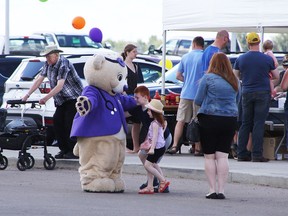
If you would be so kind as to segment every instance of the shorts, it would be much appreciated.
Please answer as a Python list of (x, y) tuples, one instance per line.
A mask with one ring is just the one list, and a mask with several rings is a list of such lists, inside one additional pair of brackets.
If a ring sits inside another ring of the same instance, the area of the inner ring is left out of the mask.
[(146, 160), (152, 163), (157, 163), (162, 156), (163, 156), (166, 150), (164, 145), (162, 148), (156, 149), (154, 150), (154, 154), (152, 155), (148, 155)]
[(141, 122), (137, 117), (133, 116), (130, 116), (126, 118), (127, 125), (128, 124), (134, 124), (132, 123), (140, 124)]
[(235, 134), (235, 132), (237, 128), (237, 117), (215, 116), (211, 115), (199, 114), (198, 117), (199, 122), (200, 126), (200, 140), (202, 148), (204, 154), (213, 154), (217, 151), (225, 153), (229, 153), (232, 141)]
[[(169, 148), (172, 142), (172, 135), (170, 132), (169, 136), (165, 139), (165, 151)], [(140, 154), (145, 155), (147, 155), (147, 151), (145, 150), (140, 150)], [(157, 162), (156, 160), (156, 163), (159, 163), (163, 157), (163, 156), (159, 158)]]
[(192, 117), (193, 111), (193, 100), (184, 99), (180, 99), (180, 100), (177, 111), (177, 115), (176, 120), (182, 122), (189, 123)]

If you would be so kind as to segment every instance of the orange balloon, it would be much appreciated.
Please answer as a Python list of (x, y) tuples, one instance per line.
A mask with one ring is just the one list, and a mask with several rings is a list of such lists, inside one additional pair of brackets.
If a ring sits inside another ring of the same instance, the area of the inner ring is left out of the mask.
[(76, 29), (81, 29), (85, 26), (86, 22), (84, 18), (80, 16), (78, 16), (74, 18), (72, 22), (72, 26)]

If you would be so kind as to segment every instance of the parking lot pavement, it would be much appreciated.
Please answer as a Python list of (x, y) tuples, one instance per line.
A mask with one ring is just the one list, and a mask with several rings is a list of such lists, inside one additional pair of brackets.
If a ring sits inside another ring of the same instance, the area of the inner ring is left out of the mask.
[[(288, 171), (287, 173), (288, 160), (275, 161), (271, 161), (267, 163), (239, 162), (233, 159), (229, 159), (230, 170), (228, 182), (237, 182), (242, 183), (264, 185), (283, 188), (288, 188)], [(177, 154), (173, 155), (165, 154), (160, 164), (166, 176), (169, 177), (189, 178), (193, 179), (202, 180), (206, 179), (204, 169), (204, 157), (196, 157), (189, 153), (188, 152), (189, 147), (185, 145), (182, 149), (182, 154)], [(138, 154), (131, 154), (127, 153), (126, 156), (123, 171), (124, 173), (137, 174), (144, 174), (146, 173), (137, 155)], [(35, 158), (35, 164), (34, 168), (43, 168), (43, 159), (44, 151), (43, 147), (39, 147), (33, 148), (27, 151)], [(56, 169), (78, 169), (79, 165), (78, 159), (69, 160), (61, 159), (62, 160), (57, 160)], [(16, 163), (18, 155), (18, 151), (4, 150), (2, 154), (8, 158), (8, 166), (16, 166)], [(53, 156), (60, 150), (56, 147), (48, 147), (48, 153), (51, 153)]]

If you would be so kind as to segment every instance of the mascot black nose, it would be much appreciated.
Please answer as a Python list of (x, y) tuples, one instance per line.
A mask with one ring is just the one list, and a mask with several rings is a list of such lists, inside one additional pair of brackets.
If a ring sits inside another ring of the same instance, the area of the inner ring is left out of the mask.
[(128, 86), (126, 85), (123, 86), (123, 91), (127, 91), (128, 90)]

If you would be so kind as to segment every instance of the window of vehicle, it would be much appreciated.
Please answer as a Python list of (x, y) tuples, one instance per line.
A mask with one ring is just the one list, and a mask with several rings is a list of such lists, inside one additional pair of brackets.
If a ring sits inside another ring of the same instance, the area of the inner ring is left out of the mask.
[[(37, 76), (44, 64), (44, 62), (43, 61), (35, 60), (32, 60), (28, 61), (23, 61), (17, 69), (16, 68), (17, 71), (13, 77), (11, 77), (11, 80), (15, 82), (22, 81), (32, 81)], [(85, 62), (80, 62), (82, 63), (75, 63), (73, 64), (80, 78), (84, 79), (84, 75), (83, 70)]]
[(56, 44), (56, 42), (54, 40), (53, 36), (50, 34), (44, 34), (44, 36), (46, 40), (49, 45)]
[(60, 35), (56, 35), (56, 37), (61, 48), (62, 47), (86, 47), (100, 48), (102, 47), (101, 43), (96, 43), (92, 41), (89, 37), (90, 36), (82, 35), (74, 35), (58, 34)]
[(17, 67), (18, 67), (22, 60), (22, 58), (2, 58), (4, 59), (0, 59), (0, 76), (3, 76), (7, 78), (5, 79), (8, 79)]
[(192, 41), (190, 40), (181, 40), (179, 44), (178, 50), (176, 54), (180, 56), (182, 56), (186, 53), (188, 53), (191, 47), (191, 45)]
[(41, 52), (47, 44), (46, 40), (44, 39), (28, 38), (22, 37), (24, 38), (14, 38), (9, 40), (10, 52), (17, 51), (28, 51), (32, 50)]
[[(177, 65), (176, 65), (165, 73), (165, 82), (170, 83), (182, 83), (182, 82), (176, 79), (176, 75), (179, 65), (178, 63)], [(161, 77), (155, 82), (160, 83), (162, 82), (162, 77)]]
[(43, 37), (24, 36), (22, 37), (10, 37), (9, 40), (9, 46), (10, 54), (13, 55), (20, 55), (35, 56), (39, 56), (40, 52), (44, 50), (44, 49), (47, 44), (46, 39)]
[(169, 56), (169, 54), (173, 54), (173, 53), (178, 41), (178, 39), (170, 39), (172, 40), (168, 40), (166, 43), (166, 52)]
[(15, 82), (22, 81), (32, 81), (39, 72), (42, 67), (43, 67), (44, 64), (45, 63), (38, 60), (36, 61), (32, 61), (23, 61), (20, 65), (16, 70), (17, 72), (13, 73), (15, 74), (12, 78), (11, 76), (11, 80)]
[(150, 64), (142, 63), (137, 63), (138, 65), (141, 69), (143, 75), (144, 81), (145, 82), (151, 82), (155, 81), (161, 76), (162, 68), (159, 66), (154, 65)]
[(76, 70), (78, 74), (81, 79), (85, 79), (84, 76), (84, 71), (83, 71), (85, 63), (84, 62), (82, 63), (75, 63), (73, 64), (75, 69)]

